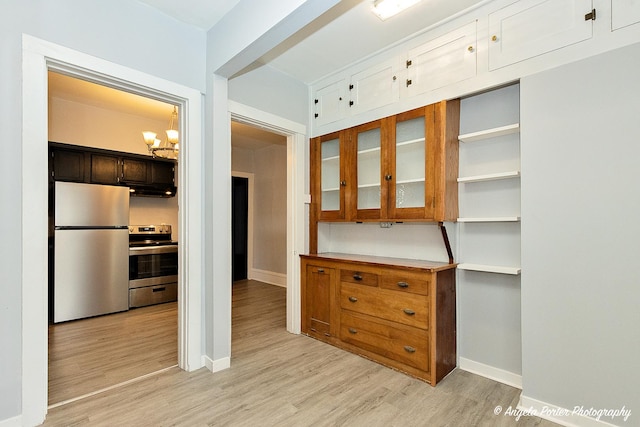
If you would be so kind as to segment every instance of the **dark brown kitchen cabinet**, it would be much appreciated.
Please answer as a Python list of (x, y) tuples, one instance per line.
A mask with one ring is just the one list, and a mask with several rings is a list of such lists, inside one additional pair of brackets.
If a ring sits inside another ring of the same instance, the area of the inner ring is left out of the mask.
[(174, 185), (175, 179), (175, 164), (168, 162), (162, 162), (156, 161), (151, 163), (151, 182), (158, 184)]
[(148, 161), (142, 160), (123, 158), (122, 161), (122, 177), (121, 181), (124, 183), (139, 183), (143, 184), (148, 182)]
[(175, 171), (176, 161), (171, 159), (159, 159), (144, 155), (135, 154), (50, 142), (49, 144), (50, 160), (49, 165), (51, 181), (65, 181), (107, 185), (120, 185), (130, 187), (132, 195), (137, 196), (166, 197), (172, 197), (176, 195), (175, 178)]
[(91, 168), (90, 183), (101, 184), (106, 184), (117, 185), (120, 181), (120, 161), (118, 157), (109, 155), (105, 155), (91, 154)]
[(55, 180), (62, 181), (83, 182), (85, 173), (85, 157), (83, 151), (67, 150), (62, 149), (55, 151), (55, 155), (51, 155), (51, 175)]

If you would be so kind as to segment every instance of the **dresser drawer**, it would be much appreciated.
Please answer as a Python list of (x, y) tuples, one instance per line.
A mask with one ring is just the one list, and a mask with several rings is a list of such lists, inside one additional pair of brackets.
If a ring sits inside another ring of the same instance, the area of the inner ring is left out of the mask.
[(419, 295), (376, 288), (361, 286), (342, 282), (340, 285), (340, 300), (341, 308), (376, 317), (424, 329), (428, 329), (429, 314), (427, 297)]
[(431, 274), (422, 273), (398, 272), (393, 271), (383, 273), (381, 277), (380, 286), (382, 288), (400, 291), (428, 296), (431, 279)]
[(419, 369), (425, 371), (429, 371), (429, 338), (426, 330), (399, 325), (393, 326), (375, 319), (342, 311), (341, 318), (340, 339), (343, 341), (388, 358)]
[(374, 273), (363, 272), (356, 270), (344, 270), (340, 269), (340, 280), (343, 282), (353, 283), (358, 284), (377, 287), (378, 285), (378, 275)]

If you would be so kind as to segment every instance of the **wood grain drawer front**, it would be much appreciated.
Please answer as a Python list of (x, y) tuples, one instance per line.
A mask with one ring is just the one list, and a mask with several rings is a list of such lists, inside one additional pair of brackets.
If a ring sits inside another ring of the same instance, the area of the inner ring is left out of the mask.
[(426, 330), (399, 325), (395, 327), (377, 319), (352, 314), (342, 311), (341, 318), (340, 339), (343, 341), (388, 358), (425, 371), (429, 371), (429, 338)]
[(394, 290), (428, 296), (429, 292), (431, 274), (417, 274), (397, 272), (392, 273), (386, 273), (382, 275), (381, 280), (380, 287), (385, 289)]
[(378, 285), (378, 275), (374, 273), (363, 272), (356, 270), (340, 270), (340, 280), (343, 282), (353, 283), (358, 284), (377, 287)]
[(428, 328), (429, 317), (428, 304), (428, 298), (423, 296), (377, 288), (373, 288), (355, 285), (345, 282), (341, 283), (340, 299), (342, 308), (364, 314), (424, 329)]

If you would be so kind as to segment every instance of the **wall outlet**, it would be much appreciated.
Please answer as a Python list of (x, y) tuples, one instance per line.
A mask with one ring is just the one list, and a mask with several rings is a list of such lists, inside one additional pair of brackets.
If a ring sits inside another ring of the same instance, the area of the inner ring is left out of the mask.
[(392, 226), (392, 222), (380, 222), (380, 227), (383, 228), (391, 228)]

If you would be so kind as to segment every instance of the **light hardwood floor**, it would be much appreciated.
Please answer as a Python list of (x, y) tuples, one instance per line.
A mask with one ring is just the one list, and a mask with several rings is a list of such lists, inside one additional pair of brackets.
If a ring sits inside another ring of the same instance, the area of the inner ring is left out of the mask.
[(233, 285), (233, 331), (231, 368), (214, 374), (204, 369), (189, 373), (176, 368), (128, 385), (50, 410), (44, 426), (357, 426), (551, 426), (555, 424), (533, 417), (521, 417), (518, 423), (514, 417), (493, 414), (496, 406), (516, 408), (520, 390), (457, 369), (435, 387), (360, 357), (307, 337), (287, 333), (285, 329), (285, 289), (251, 281), (243, 281)]
[(57, 324), (49, 325), (49, 368), (48, 397), (49, 405), (55, 404), (109, 387), (177, 364), (177, 303), (163, 304), (130, 310), (125, 312)]

